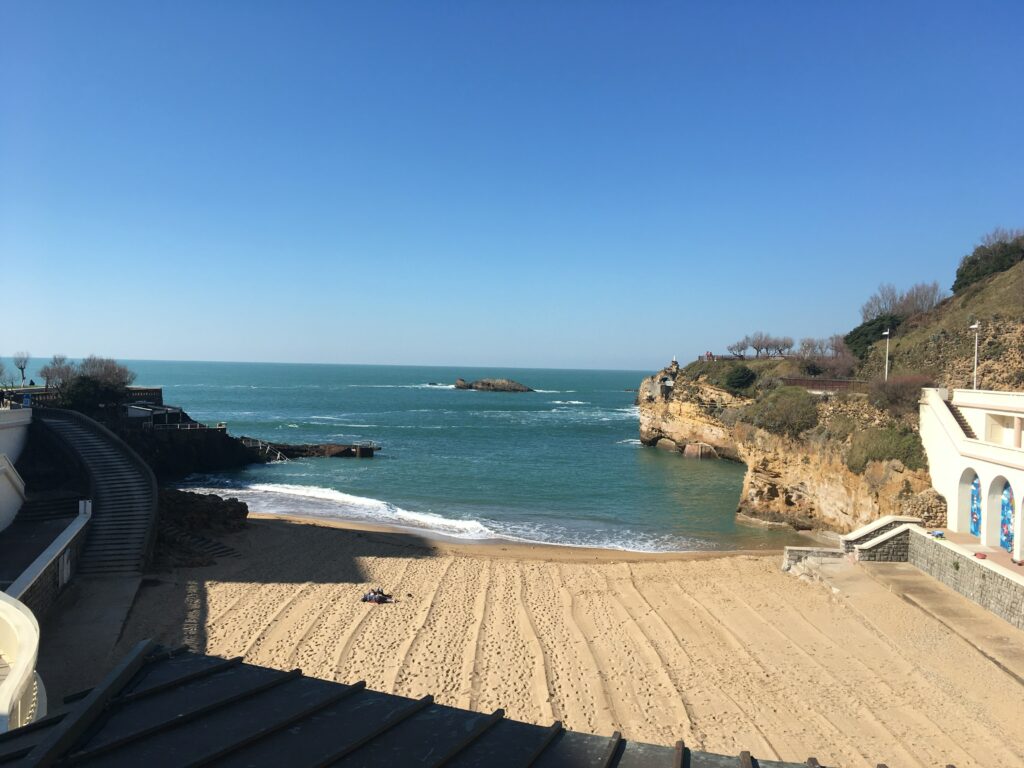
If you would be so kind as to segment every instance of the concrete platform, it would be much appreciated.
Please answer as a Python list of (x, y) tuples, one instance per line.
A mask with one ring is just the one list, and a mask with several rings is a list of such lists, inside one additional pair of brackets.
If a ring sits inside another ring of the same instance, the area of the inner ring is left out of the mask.
[(141, 583), (141, 576), (118, 575), (109, 577), (91, 576), (77, 576), (55, 605), (41, 629), (41, 641), (37, 670), (45, 682), (54, 708), (59, 708), (64, 696), (94, 686), (118, 660), (111, 655), (119, 638)]
[(1024, 632), (934, 579), (909, 563), (858, 563), (842, 561), (824, 561), (818, 572), (820, 578), (867, 619), (878, 608), (872, 604), (881, 589), (898, 596), (950, 630), (1024, 686)]

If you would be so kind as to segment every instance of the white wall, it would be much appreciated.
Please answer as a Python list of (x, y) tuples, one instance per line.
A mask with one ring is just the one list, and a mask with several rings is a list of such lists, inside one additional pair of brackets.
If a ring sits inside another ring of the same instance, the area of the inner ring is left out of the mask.
[(25, 445), (28, 435), (28, 427), (32, 419), (32, 409), (14, 409), (12, 410), (0, 410), (0, 454), (6, 454), (12, 463), (16, 463)]
[[(1015, 504), (1013, 558), (1024, 559), (1024, 515), (1021, 508), (1024, 497), (1024, 450), (1001, 443), (966, 438), (936, 389), (923, 390), (920, 411), (920, 435), (927, 455), (933, 488), (946, 500), (948, 508), (948, 529), (969, 534), (969, 485), (975, 474), (979, 478), (982, 514), (980, 544), (998, 548), (1000, 536), (1000, 497), (1006, 482), (1010, 482)], [(969, 412), (984, 424), (986, 414), (993, 408), (1004, 414), (1024, 411), (1024, 393), (995, 393), (957, 390), (954, 400), (970, 422)], [(969, 392), (968, 404), (958, 402), (961, 392)], [(986, 431), (975, 429), (976, 434), (985, 435)]]

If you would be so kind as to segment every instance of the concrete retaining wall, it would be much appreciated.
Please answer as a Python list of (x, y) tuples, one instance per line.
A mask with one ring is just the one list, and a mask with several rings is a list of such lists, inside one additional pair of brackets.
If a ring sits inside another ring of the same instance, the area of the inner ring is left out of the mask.
[(6, 593), (26, 605), (40, 622), (67, 586), (76, 570), (85, 541), (85, 536), (91, 516), (91, 502), (83, 501), (80, 507), (80, 514), (26, 570), (20, 577), (7, 588)]
[(835, 548), (813, 547), (802, 547), (786, 546), (784, 552), (782, 566), (782, 571), (788, 571), (796, 564), (808, 558), (835, 559), (844, 557), (846, 553), (841, 549)]

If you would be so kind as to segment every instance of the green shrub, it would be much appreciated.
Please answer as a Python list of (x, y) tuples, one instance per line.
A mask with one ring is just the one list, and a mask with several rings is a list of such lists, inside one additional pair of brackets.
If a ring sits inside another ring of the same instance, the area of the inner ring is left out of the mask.
[(865, 360), (870, 350), (874, 344), (883, 338), (882, 333), (886, 330), (895, 331), (904, 319), (896, 315), (884, 315), (865, 322), (858, 326), (843, 337), (846, 344), (851, 353), (861, 360)]
[(818, 416), (815, 398), (803, 389), (798, 387), (781, 387), (772, 391), (746, 409), (744, 415), (744, 420), (755, 426), (776, 434), (797, 437), (803, 432), (816, 426), (818, 422)]
[(885, 428), (871, 428), (854, 433), (847, 457), (847, 465), (850, 470), (858, 474), (863, 473), (870, 461), (899, 460), (909, 469), (924, 469), (926, 462), (923, 446), (918, 435), (910, 429), (894, 426)]
[(729, 371), (725, 378), (725, 382), (728, 388), (732, 390), (743, 390), (753, 384), (757, 377), (756, 373), (750, 368), (744, 365), (737, 365)]
[(841, 442), (855, 432), (857, 426), (855, 421), (852, 417), (844, 415), (839, 415), (834, 418), (825, 430), (825, 434), (830, 438)]
[(922, 388), (932, 386), (933, 382), (928, 376), (913, 374), (904, 376), (892, 377), (887, 381), (879, 380), (872, 382), (869, 390), (868, 399), (871, 404), (897, 417), (917, 411)]
[(1004, 271), (1024, 260), (1024, 236), (1019, 236), (1009, 240), (995, 242), (985, 245), (980, 245), (969, 255), (963, 258), (956, 272), (956, 278), (952, 287), (953, 293), (959, 293), (966, 288), (991, 274)]

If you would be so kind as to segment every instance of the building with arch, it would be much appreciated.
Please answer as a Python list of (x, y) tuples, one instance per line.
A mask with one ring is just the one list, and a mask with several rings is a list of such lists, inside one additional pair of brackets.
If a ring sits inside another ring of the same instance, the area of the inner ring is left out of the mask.
[(980, 547), (1007, 551), (1015, 561), (1024, 561), (1024, 521), (1020, 504), (1024, 497), (1024, 448), (1021, 441), (1024, 428), (1024, 393), (953, 389), (952, 396), (944, 389), (924, 389), (920, 405), (920, 434), (927, 455), (933, 487), (947, 501), (948, 530), (975, 538)]

